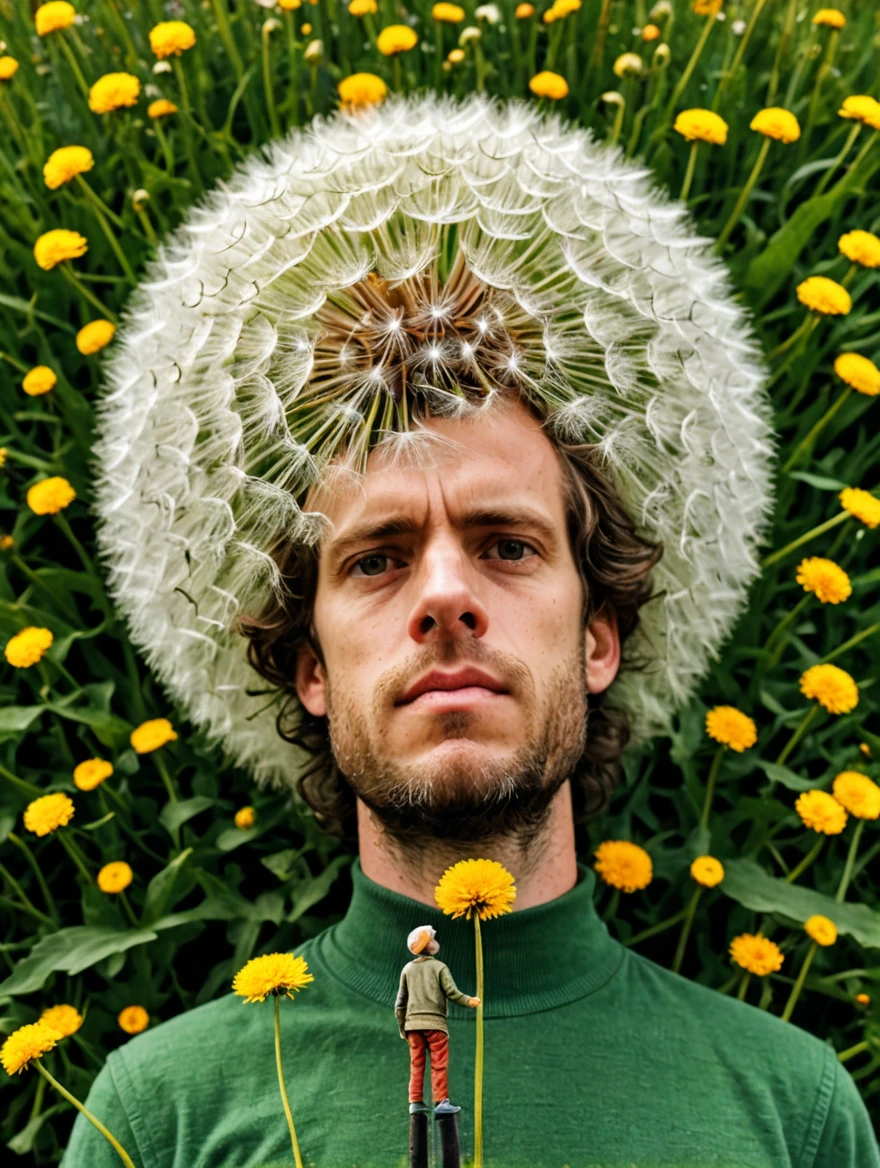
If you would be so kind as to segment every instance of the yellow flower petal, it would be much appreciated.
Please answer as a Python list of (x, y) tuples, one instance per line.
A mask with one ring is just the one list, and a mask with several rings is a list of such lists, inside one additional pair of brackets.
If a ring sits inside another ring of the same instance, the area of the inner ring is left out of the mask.
[(706, 713), (705, 725), (707, 734), (712, 738), (738, 752), (742, 752), (757, 742), (757, 730), (754, 720), (734, 707), (727, 705), (714, 707)]
[(47, 835), (68, 823), (74, 815), (74, 805), (69, 796), (63, 793), (51, 793), (33, 800), (26, 808), (23, 815), (23, 822), (26, 829), (41, 837)]
[(295, 995), (290, 991), (297, 991), (314, 980), (305, 960), (290, 953), (273, 953), (253, 958), (234, 976), (232, 990), (249, 1002), (263, 1001), (270, 993), (279, 996), (285, 995), (292, 999)]
[(800, 676), (800, 689), (805, 696), (817, 700), (828, 712), (836, 714), (849, 712), (858, 705), (859, 693), (858, 688), (853, 678), (845, 671), (830, 663), (813, 665)]
[(446, 869), (434, 891), (436, 902), (443, 912), (454, 919), (464, 916), (469, 920), (475, 913), (481, 920), (490, 919), (511, 911), (511, 906), (517, 894), (513, 875), (499, 862), (487, 859), (468, 859), (460, 861)]
[(784, 955), (778, 946), (771, 940), (759, 933), (754, 935), (746, 933), (735, 937), (731, 943), (729, 951), (734, 962), (757, 976), (765, 976), (780, 969), (784, 960)]
[(606, 883), (625, 892), (630, 893), (646, 888), (653, 878), (653, 868), (651, 859), (646, 850), (633, 842), (621, 840), (609, 840), (601, 843), (595, 850), (596, 859), (595, 870)]
[(831, 560), (823, 557), (814, 556), (802, 560), (796, 571), (796, 580), (808, 592), (812, 592), (823, 603), (837, 604), (848, 598), (853, 591), (849, 576), (841, 567)]
[(848, 817), (846, 809), (829, 793), (819, 790), (811, 790), (802, 793), (795, 802), (795, 809), (806, 827), (822, 834), (833, 835), (839, 834), (843, 831)]

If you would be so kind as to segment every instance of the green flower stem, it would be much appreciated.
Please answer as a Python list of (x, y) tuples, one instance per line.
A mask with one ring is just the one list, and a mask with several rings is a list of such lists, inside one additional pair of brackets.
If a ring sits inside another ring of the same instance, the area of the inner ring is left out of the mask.
[(757, 158), (752, 170), (742, 190), (731, 214), (716, 242), (714, 250), (716, 254), (720, 253), (738, 222), (753, 187), (760, 173), (766, 159), (772, 139), (765, 136)]
[(133, 1162), (123, 1147), (100, 1121), (93, 1115), (45, 1069), (41, 1060), (37, 1059), (33, 1064), (41, 1075), (64, 1097), (78, 1109), (101, 1133), (113, 1146), (127, 1168), (135, 1168)]
[(775, 761), (777, 765), (782, 765), (797, 743), (806, 731), (813, 718), (819, 713), (820, 705), (815, 701)]
[(126, 895), (124, 890), (121, 890), (118, 895), (127, 916), (131, 924), (137, 929), (141, 929), (141, 924), (138, 920)]
[(736, 972), (717, 992), (727, 995), (730, 992), (741, 978), (742, 976), (741, 972)]
[(835, 171), (842, 165), (857, 137), (863, 125), (857, 121), (851, 128), (843, 147), (841, 151), (826, 170), (814, 191), (812, 197), (816, 198), (822, 194)]
[(218, 27), (218, 32), (235, 70), (237, 78), (241, 81), (244, 71), (243, 62), (231, 32), (228, 15), (226, 8), (226, 0), (211, 0)]
[[(78, 556), (86, 572), (94, 578), (100, 580), (95, 568), (83, 546), (74, 534), (63, 511), (58, 511), (54, 518)], [(102, 595), (101, 606), (106, 615), (112, 616), (112, 611), (102, 589)]]
[(739, 988), (736, 996), (741, 1001), (745, 1000), (749, 984), (752, 976), (750, 972), (746, 970), (742, 976)]
[(157, 751), (153, 752), (155, 762), (169, 795), (170, 802), (177, 802), (178, 798), (170, 775), (163, 757)]
[(846, 173), (835, 185), (832, 191), (838, 191), (841, 186), (847, 179), (848, 174), (857, 170), (877, 139), (880, 134), (880, 128), (868, 137), (854, 160), (847, 169)]
[(181, 121), (184, 139), (184, 143), (190, 170), (197, 192), (201, 193), (204, 187), (198, 161), (194, 151), (193, 129), (194, 121), (183, 66), (180, 58), (176, 56), (172, 58), (172, 63), (178, 83), (184, 115)]
[(620, 888), (614, 888), (607, 906), (603, 912), (603, 919), (609, 920), (614, 918), (618, 909), (620, 897)]
[(295, 1164), (297, 1168), (303, 1168), (303, 1164), (287, 1094), (283, 1074), (280, 1034), (280, 1015), (279, 1010), (280, 996), (276, 992), (274, 998), (274, 1022), (276, 1062), (279, 1084), (286, 1118), (290, 1133)]
[(833, 65), (840, 34), (837, 29), (832, 29), (828, 39), (824, 58), (817, 71), (808, 108), (806, 123), (803, 129), (799, 143), (799, 157), (803, 158), (806, 153), (809, 140), (814, 126), (817, 113), (823, 84)]
[(850, 881), (861, 837), (865, 824), (865, 819), (859, 819), (851, 840), (843, 874), (835, 898), (835, 903), (843, 904)]
[(702, 826), (707, 827), (708, 825), (712, 801), (717, 777), (723, 755), (728, 748), (726, 744), (721, 744), (714, 755), (708, 779), (703, 809), (700, 822)]
[(56, 593), (44, 579), (31, 569), (29, 565), (15, 553), (11, 553), (10, 560), (22, 574), (26, 576), (35, 587), (39, 588), (58, 605), (60, 609), (65, 610), (75, 621), (79, 622), (79, 616), (76, 609), (71, 600)]
[(377, 33), (372, 13), (366, 13), (363, 18), (369, 41), (373, 49), (377, 51)]
[(777, 561), (810, 540), (836, 526), (851, 517), (849, 512), (844, 509), (832, 518), (813, 528), (801, 536), (787, 544), (781, 549), (771, 554), (762, 561), (760, 565), (762, 569)]
[(756, 24), (766, 0), (757, 0), (754, 6), (747, 26), (742, 36), (736, 53), (730, 68), (723, 72), (712, 106), (713, 111), (717, 109), (729, 83), (735, 76), (739, 68)]
[[(611, 0), (602, 0), (602, 5), (598, 19), (593, 47), (593, 52), (587, 67), (588, 71), (594, 65), (601, 70), (611, 11)], [(537, 13), (533, 19), (534, 32), (537, 32)]]
[(823, 663), (828, 662), (847, 651), (868, 637), (874, 635), (880, 628), (880, 622), (877, 622), (858, 633), (821, 659)]
[(774, 360), (788, 350), (797, 342), (804, 338), (805, 332), (808, 336), (817, 323), (819, 318), (808, 312), (798, 327), (788, 338), (773, 349), (768, 356), (768, 360)]
[(794, 27), (796, 16), (797, 0), (789, 0), (789, 4), (786, 14), (784, 26), (780, 35), (766, 99), (765, 106), (773, 106), (779, 83), (779, 77), (782, 58), (787, 51)]
[(687, 941), (698, 903), (704, 888), (698, 884), (687, 907), (684, 922), (672, 966), (672, 971), (678, 974), (683, 958)]
[(107, 0), (108, 7), (113, 14), (114, 22), (121, 32), (122, 36), (126, 43), (128, 63), (131, 67), (136, 64), (138, 56), (137, 50), (130, 33), (127, 23), (122, 16), (119, 10), (117, 0)]
[(802, 859), (794, 869), (792, 869), (784, 879), (784, 882), (793, 883), (813, 861), (819, 854), (825, 842), (825, 835), (820, 835), (810, 852)]
[(135, 207), (135, 211), (142, 225), (146, 237), (151, 245), (155, 247), (158, 243), (158, 239), (147, 212), (143, 206)]
[(39, 797), (45, 793), (41, 788), (17, 777), (0, 763), (0, 775), (22, 792), (34, 798)]
[(824, 427), (843, 406), (853, 391), (853, 387), (848, 385), (826, 412), (816, 423), (796, 447), (782, 468), (780, 473), (785, 474), (798, 460), (802, 453), (809, 450), (818, 435)]
[(35, 907), (19, 884), (8, 870), (0, 862), (0, 874), (7, 882), (22, 902), (22, 906), (32, 915), (36, 918), (50, 925), (54, 931), (58, 928), (58, 924)]
[(157, 118), (153, 120), (153, 128), (160, 145), (165, 162), (166, 172), (170, 175), (174, 175), (174, 156), (164, 130), (161, 125), (161, 119)]
[(76, 865), (88, 885), (94, 884), (94, 880), (87, 868), (81, 853), (74, 841), (67, 836), (63, 829), (59, 829), (57, 833), (59, 839)]
[(476, 91), (483, 94), (485, 87), (485, 79), (487, 72), (481, 39), (474, 42), (474, 52), (476, 76)]
[(608, 138), (608, 142), (612, 145), (616, 144), (623, 126), (623, 123), (626, 110), (626, 101), (622, 94), (617, 94), (619, 100), (615, 101), (616, 109), (615, 117), (611, 132)]
[(261, 48), (263, 79), (266, 104), (269, 116), (272, 137), (280, 137), (281, 131), (275, 101), (273, 85), (271, 60), (269, 52), (269, 43), (271, 32), (270, 21), (266, 20), (263, 24), (261, 32)]
[(44, 659), (50, 662), (60, 673), (71, 686), (74, 692), (78, 691), (82, 688), (77, 680), (71, 675), (62, 662), (48, 654)]
[(443, 49), (443, 22), (435, 20), (435, 43), (434, 66), (434, 87), (439, 92), (442, 86), (442, 64), (444, 56)]
[(679, 98), (686, 87), (703, 51), (714, 26), (716, 22), (715, 16), (709, 16), (705, 19), (703, 29), (686, 67), (680, 77), (668, 101), (664, 117), (664, 124), (672, 121), (672, 115)]
[[(300, 121), (299, 110), (299, 49), (292, 11), (288, 10), (283, 13), (285, 28), (288, 62), (288, 96), (285, 106), (285, 116), (288, 121), (298, 125)], [(375, 30), (370, 41), (375, 46)]]
[(72, 285), (91, 305), (99, 310), (101, 314), (112, 322), (117, 323), (116, 315), (94, 294), (88, 286), (79, 280), (75, 272), (69, 265), (69, 261), (64, 261), (57, 265), (61, 273)]
[(114, 212), (113, 212), (94, 190), (81, 174), (75, 176), (80, 187), (93, 204), (98, 209), (121, 230), (126, 230), (124, 221)]
[(52, 896), (40, 866), (26, 842), (12, 831), (9, 831), (7, 837), (15, 846), (22, 850), (29, 865), (34, 873), (50, 915), (55, 919), (58, 914), (57, 907)]
[(765, 650), (770, 650), (772, 645), (772, 651), (767, 659), (759, 664), (759, 669), (762, 674), (766, 673), (776, 665), (784, 650), (786, 641), (782, 634), (789, 625), (810, 601), (812, 595), (807, 592), (780, 621), (766, 640), (764, 646)]
[(681, 201), (686, 201), (689, 193), (694, 173), (698, 146), (699, 144), (698, 140), (694, 140), (691, 145), (686, 171), (684, 179), (679, 197)]
[(839, 1053), (838, 1058), (839, 1062), (843, 1063), (858, 1054), (869, 1049), (869, 1043), (866, 1041), (862, 1041)]
[(479, 912), (474, 914), (475, 932), (476, 976), (476, 995), (480, 1000), (480, 1004), (477, 1008), (476, 1025), (476, 1038), (474, 1084), (474, 1151), (473, 1168), (482, 1168), (483, 1152), (482, 1099), (484, 1050), (483, 1015), (484, 973)]
[(688, 910), (687, 908), (683, 908), (671, 916), (633, 936), (627, 941), (623, 943), (626, 946), (632, 946), (673, 926), (678, 923), (686, 917)]
[(804, 983), (807, 972), (815, 954), (818, 948), (818, 943), (813, 940), (808, 951), (781, 1017), (782, 1021), (788, 1021), (790, 1018)]
[(109, 243), (120, 266), (129, 282), (135, 287), (137, 282), (136, 277), (111, 227), (108, 223), (100, 207), (95, 204), (91, 207)]
[(58, 36), (58, 42), (76, 78), (77, 82), (88, 100), (90, 88), (84, 77), (79, 63), (62, 30)]

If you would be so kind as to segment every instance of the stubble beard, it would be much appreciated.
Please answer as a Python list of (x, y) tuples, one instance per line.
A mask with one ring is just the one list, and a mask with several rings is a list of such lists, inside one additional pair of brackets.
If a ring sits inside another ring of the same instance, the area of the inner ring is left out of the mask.
[(585, 682), (585, 647), (582, 642), (575, 657), (552, 670), (542, 704), (536, 701), (532, 677), (526, 667), (512, 659), (497, 675), (509, 680), (527, 724), (524, 744), (507, 756), (476, 761), (465, 737), (475, 718), (468, 710), (436, 715), (447, 738), (460, 738), (462, 749), (447, 752), (432, 763), (401, 764), (381, 752), (381, 738), (374, 729), (383, 725), (382, 712), (387, 716), (387, 692), (400, 692), (390, 677), (377, 687), (371, 716), (366, 716), (327, 679), (326, 696), (330, 744), (338, 767), (355, 794), (370, 809), (390, 850), (420, 867), (433, 855), (466, 852), (469, 844), (512, 846), (524, 862), (536, 863), (542, 834), (556, 795), (583, 756), (587, 739), (588, 706)]

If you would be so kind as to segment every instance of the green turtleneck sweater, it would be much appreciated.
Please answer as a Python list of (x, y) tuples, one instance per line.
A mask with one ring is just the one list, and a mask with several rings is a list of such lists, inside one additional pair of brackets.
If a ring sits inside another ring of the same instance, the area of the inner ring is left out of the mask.
[[(485, 993), (484, 1167), (496, 1168), (880, 1168), (880, 1150), (858, 1088), (832, 1048), (797, 1026), (663, 969), (614, 940), (594, 908), (595, 873), (582, 865), (576, 887), (549, 903), (484, 922)], [(407, 1160), (409, 1048), (400, 1038), (394, 1009), (408, 933), (421, 923), (435, 926), (442, 956), (463, 993), (476, 993), (473, 925), (378, 886), (354, 862), (352, 900), (345, 918), (300, 948), (315, 981), (280, 1006), (285, 1079), (304, 1163), (315, 1168), (400, 1168)], [(274, 1063), (273, 999), (251, 1004), (231, 993), (146, 1031), (109, 1055), (88, 1096), (87, 1106), (119, 1139), (139, 1168), (280, 1168), (294, 1163)], [(450, 1097), (458, 1105), (463, 1155), (473, 1149), (473, 1077), (476, 1010), (449, 1004)], [(82, 1115), (78, 1115), (61, 1168), (120, 1168), (116, 1152)]]

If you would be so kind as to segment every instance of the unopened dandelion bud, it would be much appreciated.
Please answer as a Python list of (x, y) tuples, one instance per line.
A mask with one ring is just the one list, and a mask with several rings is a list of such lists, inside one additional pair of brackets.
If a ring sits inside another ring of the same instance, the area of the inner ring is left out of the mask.
[(172, 64), (167, 60), (158, 60), (152, 67), (152, 73), (157, 74), (168, 73), (172, 72)]
[(671, 0), (658, 0), (658, 2), (653, 6), (648, 15), (650, 20), (655, 21), (669, 18), (672, 14), (673, 10)]
[(657, 46), (652, 59), (652, 66), (662, 69), (666, 68), (671, 58), (671, 50), (668, 44), (664, 42)]
[(475, 26), (467, 26), (462, 32), (459, 37), (459, 45), (463, 46), (471, 42), (475, 42), (480, 40), (482, 36), (481, 30)]
[(132, 204), (135, 211), (143, 210), (151, 197), (147, 190), (142, 188), (135, 191), (132, 197)]
[(262, 35), (267, 36), (273, 32), (282, 28), (282, 25), (280, 21), (273, 17), (266, 20), (262, 26)]
[(496, 4), (485, 4), (477, 7), (475, 11), (475, 17), (480, 21), (484, 20), (491, 25), (495, 25), (499, 23), (501, 19), (501, 12)]
[(626, 105), (625, 99), (622, 94), (617, 91), (606, 91), (600, 95), (600, 100), (608, 104), (609, 104), (621, 107)]
[(324, 48), (322, 39), (313, 39), (306, 47), (304, 54), (304, 60), (311, 64), (316, 64), (320, 62), (323, 56)]

